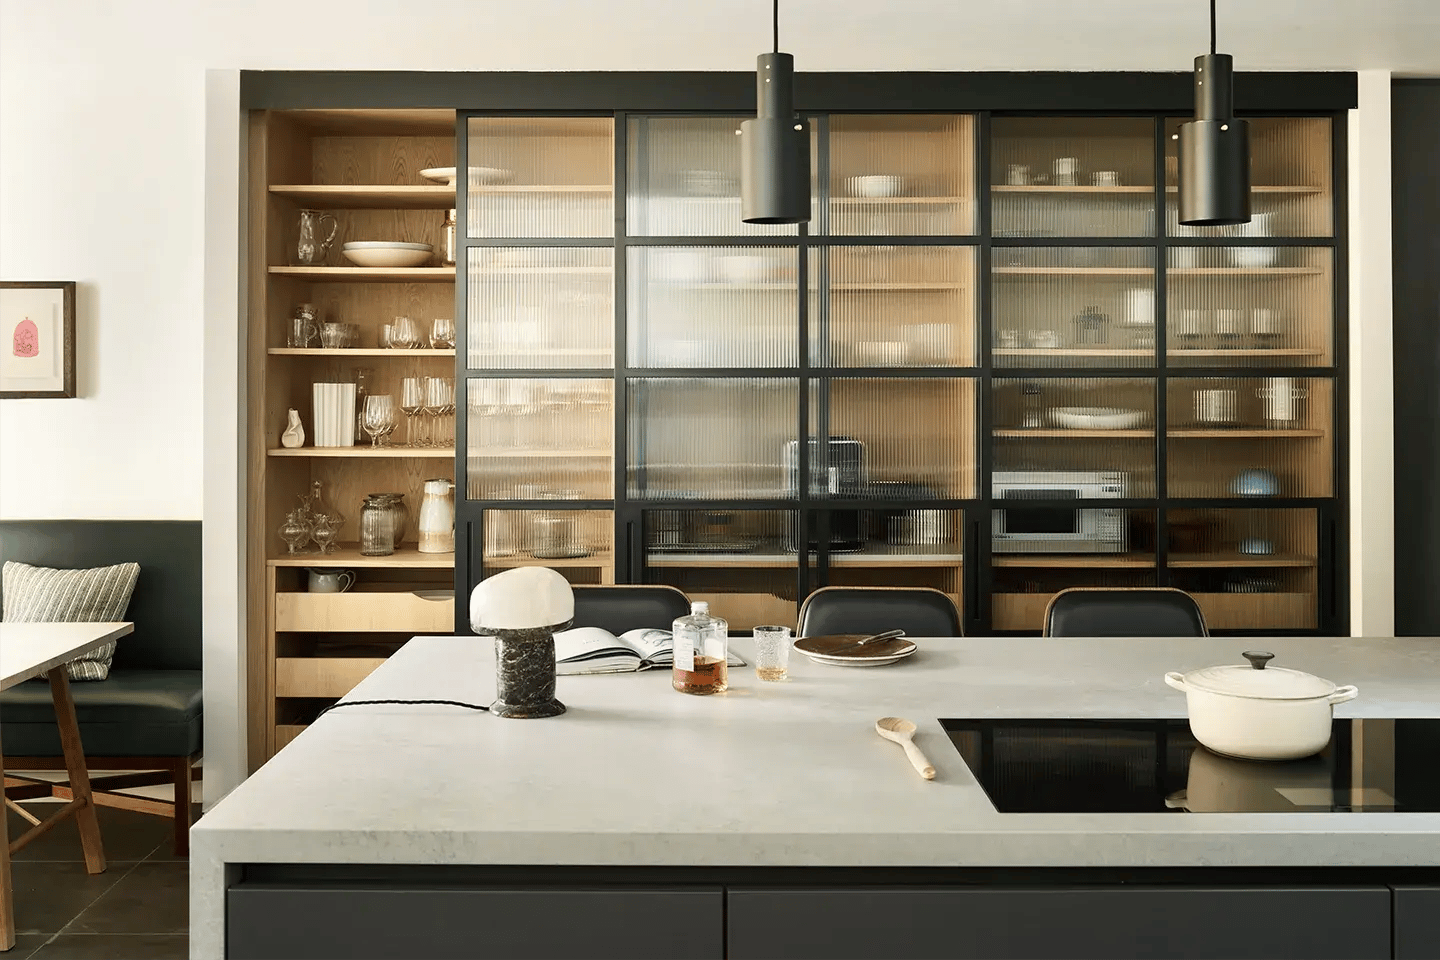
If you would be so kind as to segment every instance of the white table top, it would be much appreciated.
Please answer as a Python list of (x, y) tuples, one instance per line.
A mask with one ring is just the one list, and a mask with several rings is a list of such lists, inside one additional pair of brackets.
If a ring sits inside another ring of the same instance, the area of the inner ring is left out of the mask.
[(0, 621), (0, 691), (24, 681), (42, 675), (56, 667), (133, 631), (134, 625), (130, 622), (17, 623)]

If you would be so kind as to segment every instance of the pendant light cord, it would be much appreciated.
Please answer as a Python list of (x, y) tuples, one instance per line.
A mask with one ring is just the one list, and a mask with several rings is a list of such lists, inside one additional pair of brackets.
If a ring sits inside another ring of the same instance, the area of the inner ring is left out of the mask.
[(1212, 56), (1216, 54), (1216, 0), (1210, 0), (1210, 52)]
[[(772, 9), (773, 50), (777, 54), (779, 51), (778, 37), (779, 33), (778, 26), (778, 4), (779, 0), (773, 0)], [(1214, 0), (1212, 0), (1212, 16), (1213, 14), (1213, 4)]]

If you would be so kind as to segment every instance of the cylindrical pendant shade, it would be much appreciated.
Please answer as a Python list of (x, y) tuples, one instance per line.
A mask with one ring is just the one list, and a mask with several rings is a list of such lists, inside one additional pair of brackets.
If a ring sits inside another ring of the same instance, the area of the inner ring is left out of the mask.
[(1196, 119), (1180, 126), (1178, 155), (1179, 189), (1179, 223), (1191, 226), (1230, 225), (1250, 222), (1250, 166), (1247, 122), (1233, 118), (1232, 95), (1233, 58), (1224, 54), (1208, 54), (1196, 58), (1194, 75)]
[(806, 122), (795, 118), (793, 108), (793, 56), (776, 52), (757, 57), (757, 118), (741, 123), (742, 155), (742, 219), (749, 223), (785, 224), (807, 222), (810, 217), (809, 129)]

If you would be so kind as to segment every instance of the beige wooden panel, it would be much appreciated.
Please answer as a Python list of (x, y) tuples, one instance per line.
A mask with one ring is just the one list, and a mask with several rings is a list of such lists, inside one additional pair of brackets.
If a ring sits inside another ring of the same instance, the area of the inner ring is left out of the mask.
[(1316, 625), (1316, 597), (1310, 593), (1209, 594), (1191, 594), (1199, 604), (1209, 629), (1313, 629)]
[(437, 182), (421, 177), (419, 170), (455, 165), (455, 137), (390, 137), (334, 136), (316, 138), (312, 141), (313, 163), (310, 182), (318, 184), (356, 184), (433, 185)]
[(1011, 594), (997, 593), (992, 596), (992, 620), (994, 629), (1010, 631), (1017, 630), (1027, 630), (1038, 631), (1043, 628), (1044, 612), (1053, 594)]
[(293, 740), (307, 728), (308, 724), (278, 724), (274, 729), (275, 748), (277, 752)]
[(758, 625), (784, 625), (796, 628), (798, 611), (795, 601), (770, 594), (686, 592), (691, 601), (704, 601), (710, 604), (712, 614), (727, 620), (731, 630), (749, 630)]
[[(384, 658), (337, 658), (301, 657), (297, 658), (280, 658), (276, 660), (276, 695), (282, 697), (342, 697), (384, 662)], [(283, 747), (281, 732), (285, 724), (276, 727), (276, 749)]]
[(405, 632), (447, 634), (452, 631), (454, 612), (452, 604), (429, 601), (407, 592), (388, 591), (384, 592), (353, 592), (337, 594), (277, 592), (275, 600), (276, 631)]

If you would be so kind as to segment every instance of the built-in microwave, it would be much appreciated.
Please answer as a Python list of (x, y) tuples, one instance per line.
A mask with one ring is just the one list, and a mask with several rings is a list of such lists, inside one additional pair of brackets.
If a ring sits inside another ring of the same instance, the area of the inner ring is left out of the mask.
[[(1124, 472), (1104, 471), (998, 471), (993, 474), (993, 497), (1010, 503), (992, 511), (992, 553), (1021, 552), (1090, 553), (1124, 552), (1127, 548), (1127, 523), (1122, 509), (1102, 507), (1067, 507), (1064, 502), (1122, 498), (1126, 496), (1127, 478)], [(1033, 506), (1018, 504), (1014, 501), (1035, 501)]]

